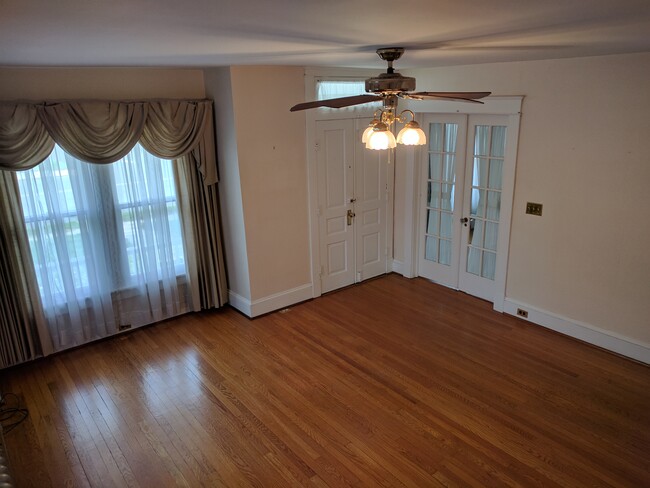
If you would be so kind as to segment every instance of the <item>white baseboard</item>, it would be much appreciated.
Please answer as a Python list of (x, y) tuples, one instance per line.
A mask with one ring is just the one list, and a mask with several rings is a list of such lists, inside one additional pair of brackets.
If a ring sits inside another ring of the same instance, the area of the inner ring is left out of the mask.
[(251, 318), (265, 314), (312, 298), (312, 284), (309, 283), (295, 288), (274, 294), (257, 300), (251, 301), (229, 290), (230, 305)]
[(529, 305), (506, 297), (504, 304), (504, 312), (511, 315), (517, 316), (517, 309), (522, 309), (528, 312), (528, 317), (523, 319), (561, 333), (645, 363), (650, 365), (650, 345), (592, 325), (567, 318), (547, 311), (541, 310)]
[(249, 317), (251, 316), (251, 304), (250, 300), (239, 295), (231, 290), (228, 291), (229, 297), (229, 304), (233, 307)]
[(401, 275), (403, 275), (403, 263), (404, 262), (393, 259), (392, 262), (392, 271)]
[(251, 317), (254, 317), (287, 307), (296, 303), (308, 300), (312, 298), (312, 284), (308, 283), (295, 288), (274, 294), (251, 302)]

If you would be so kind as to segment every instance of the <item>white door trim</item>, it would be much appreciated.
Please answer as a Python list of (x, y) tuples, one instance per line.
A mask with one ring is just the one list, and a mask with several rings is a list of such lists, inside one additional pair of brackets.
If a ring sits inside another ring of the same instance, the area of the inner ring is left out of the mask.
[[(508, 123), (512, 125), (512, 131), (508, 133), (514, 143), (510, 145), (515, 154), (510, 153), (506, 154), (516, 163), (516, 149), (518, 145), (519, 129), (523, 96), (510, 96), (494, 97), (485, 98), (483, 106), (459, 102), (427, 101), (409, 101), (404, 105), (420, 114), (429, 113), (451, 113), (471, 115), (477, 114), (504, 115), (508, 116)], [(405, 200), (403, 220), (404, 242), (404, 258), (402, 264), (404, 276), (409, 277), (417, 276), (417, 269), (420, 213), (419, 192), (421, 180), (420, 155), (418, 150), (418, 154), (412, 153), (407, 154), (403, 160), (405, 164)], [(500, 225), (499, 242), (503, 244), (501, 251), (502, 255), (495, 274), (495, 292), (493, 305), (495, 310), (502, 312), (504, 306), (511, 219), (514, 194), (514, 186), (515, 170), (503, 181), (504, 189), (508, 184), (512, 190), (504, 202), (502, 195), (501, 209), (504, 225)]]

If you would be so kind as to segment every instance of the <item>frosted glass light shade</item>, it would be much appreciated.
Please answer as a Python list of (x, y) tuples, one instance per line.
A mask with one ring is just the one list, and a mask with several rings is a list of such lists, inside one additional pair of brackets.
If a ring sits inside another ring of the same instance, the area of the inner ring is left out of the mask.
[(371, 123), (364, 131), (362, 135), (362, 138), (361, 142), (365, 144), (368, 142), (368, 139), (374, 128), (374, 123)]
[(418, 122), (413, 121), (406, 124), (404, 128), (398, 133), (397, 140), (396, 142), (405, 145), (422, 145), (426, 144), (426, 137), (424, 131), (420, 128)]
[(381, 123), (375, 126), (366, 143), (366, 148), (376, 150), (382, 150), (396, 147), (396, 142), (395, 137), (385, 124)]

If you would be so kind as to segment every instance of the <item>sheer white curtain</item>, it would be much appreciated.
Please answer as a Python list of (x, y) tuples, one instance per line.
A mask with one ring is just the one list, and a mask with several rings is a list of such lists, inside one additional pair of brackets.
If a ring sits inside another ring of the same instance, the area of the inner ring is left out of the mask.
[[(227, 302), (227, 286), (220, 234), (216, 160), (211, 100), (86, 100), (78, 101), (0, 101), (0, 333), (0, 368), (111, 334), (120, 326), (153, 322), (187, 310), (217, 308)], [(153, 160), (162, 166), (151, 168), (147, 162)], [(95, 164), (84, 167), (76, 158)], [(66, 156), (55, 144), (74, 157)]]
[(159, 160), (137, 144), (129, 154), (116, 163), (101, 165), (82, 162), (57, 147), (43, 163), (30, 170), (17, 173), (25, 222), (46, 322), (55, 351), (109, 335), (122, 325), (136, 326), (161, 320), (188, 311), (185, 261), (171, 161)]

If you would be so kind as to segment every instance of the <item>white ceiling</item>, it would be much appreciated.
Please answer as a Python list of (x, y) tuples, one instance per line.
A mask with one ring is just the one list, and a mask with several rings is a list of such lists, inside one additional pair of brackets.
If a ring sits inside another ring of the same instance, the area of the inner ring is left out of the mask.
[(396, 65), (401, 68), (571, 57), (650, 51), (650, 0), (263, 0), (0, 0), (0, 66), (212, 66), (236, 64), (268, 64), (314, 66), (383, 67), (384, 63), (373, 53), (377, 47), (404, 46), (410, 49)]

